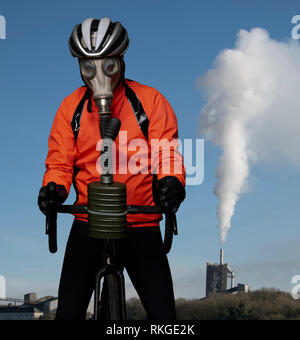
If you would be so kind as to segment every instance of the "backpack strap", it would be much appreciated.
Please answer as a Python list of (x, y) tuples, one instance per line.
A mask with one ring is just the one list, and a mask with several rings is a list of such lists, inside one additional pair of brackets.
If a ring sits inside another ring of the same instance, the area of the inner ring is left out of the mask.
[[(125, 93), (126, 96), (136, 117), (139, 126), (143, 134), (148, 142), (148, 134), (149, 120), (141, 102), (131, 87), (124, 81)], [(91, 112), (91, 96), (87, 87), (85, 93), (75, 110), (71, 123), (72, 129), (74, 134), (75, 142), (77, 141), (78, 135), (80, 128), (80, 122), (84, 106), (86, 101), (88, 100), (88, 111)]]
[(124, 81), (125, 90), (125, 94), (130, 104), (135, 115), (140, 128), (143, 134), (147, 141), (148, 141), (148, 134), (149, 120), (146, 114), (141, 102), (135, 93), (129, 85)]
[(90, 99), (90, 94), (88, 89), (86, 87), (86, 90), (76, 109), (75, 110), (71, 123), (71, 125), (74, 135), (75, 141), (76, 143), (78, 135), (80, 128), (80, 122), (84, 106), (86, 101)]

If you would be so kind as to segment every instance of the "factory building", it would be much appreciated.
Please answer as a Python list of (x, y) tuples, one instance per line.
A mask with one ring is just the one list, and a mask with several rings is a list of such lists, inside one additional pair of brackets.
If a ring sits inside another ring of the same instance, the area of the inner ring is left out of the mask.
[(38, 320), (42, 318), (44, 314), (43, 312), (32, 306), (8, 306), (4, 307), (0, 306), (0, 320)]
[[(9, 298), (5, 299), (1, 299), (0, 312), (0, 320), (38, 320), (44, 318), (48, 314), (54, 314), (57, 308), (57, 298), (50, 296), (43, 297), (38, 299), (37, 294), (33, 293), (29, 293), (24, 295), (24, 300)], [(7, 305), (3, 305), (4, 302)], [(14, 305), (11, 304), (14, 303)]]
[[(234, 282), (235, 278), (234, 273), (231, 269), (228, 264), (223, 262), (224, 252), (222, 248), (220, 251), (220, 263), (216, 263), (212, 264), (207, 262), (206, 269), (206, 297), (214, 293), (234, 293), (242, 291), (248, 292), (248, 285), (243, 284), (239, 284), (236, 286), (234, 286)], [(230, 286), (228, 288), (228, 281)]]

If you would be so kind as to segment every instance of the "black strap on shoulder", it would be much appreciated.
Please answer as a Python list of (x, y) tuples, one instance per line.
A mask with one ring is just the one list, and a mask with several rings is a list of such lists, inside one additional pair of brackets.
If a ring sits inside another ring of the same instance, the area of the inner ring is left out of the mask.
[(149, 120), (145, 112), (141, 102), (132, 89), (129, 85), (124, 82), (125, 90), (125, 94), (127, 98), (131, 105), (133, 111), (136, 117), (138, 123), (142, 132), (146, 139), (147, 141), (148, 139), (148, 134)]
[(76, 143), (78, 135), (80, 128), (80, 122), (84, 106), (85, 102), (90, 98), (89, 90), (87, 88), (84, 95), (78, 105), (74, 113), (71, 123), (72, 128), (74, 135), (75, 141)]
[[(131, 87), (124, 82), (125, 90), (125, 94), (130, 104), (135, 115), (140, 128), (147, 141), (148, 139), (148, 134), (149, 120), (146, 114), (141, 102)], [(88, 111), (91, 112), (91, 96), (87, 87), (85, 93), (80, 101), (74, 113), (71, 123), (72, 129), (74, 134), (75, 142), (77, 141), (78, 135), (80, 128), (80, 122), (84, 106), (86, 101), (88, 100)]]

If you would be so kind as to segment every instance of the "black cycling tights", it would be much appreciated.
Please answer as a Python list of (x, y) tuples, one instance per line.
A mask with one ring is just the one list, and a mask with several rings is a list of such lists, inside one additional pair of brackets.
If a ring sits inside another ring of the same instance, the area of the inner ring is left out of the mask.
[[(119, 242), (120, 254), (118, 261), (122, 261), (146, 311), (148, 320), (176, 320), (175, 304), (172, 280), (167, 256), (161, 252), (162, 244), (162, 239), (159, 227), (140, 227), (138, 228), (128, 228), (128, 238)], [(103, 241), (90, 238), (87, 233), (88, 223), (76, 220), (73, 224), (67, 244), (59, 288), (58, 305), (56, 316), (56, 320), (85, 320), (86, 313), (95, 285), (95, 276), (103, 257), (101, 253)]]

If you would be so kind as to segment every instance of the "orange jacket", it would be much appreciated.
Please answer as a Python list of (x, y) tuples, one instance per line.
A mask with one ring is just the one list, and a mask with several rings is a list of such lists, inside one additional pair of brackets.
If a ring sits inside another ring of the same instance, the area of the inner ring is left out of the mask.
[[(155, 89), (138, 83), (134, 81), (125, 80), (115, 89), (112, 107), (112, 116), (121, 119), (121, 127), (119, 135), (115, 141), (116, 149), (114, 181), (127, 184), (127, 205), (154, 206), (152, 191), (153, 169), (156, 171), (158, 180), (166, 176), (176, 176), (184, 186), (185, 184), (185, 173), (182, 157), (178, 150), (178, 139), (177, 119), (168, 101)], [(99, 147), (97, 143), (101, 140), (99, 128), (99, 117), (98, 110), (86, 87), (81, 87), (65, 98), (58, 110), (53, 123), (48, 142), (49, 150), (46, 161), (46, 170), (43, 181), (44, 186), (52, 181), (65, 186), (69, 194), (72, 181), (77, 194), (76, 205), (87, 205), (87, 184), (94, 181), (100, 180), (99, 167)], [(127, 216), (128, 226), (138, 227), (159, 225), (162, 215), (155, 215), (139, 214)], [(175, 147), (169, 152), (164, 153), (162, 148), (153, 147), (152, 142), (156, 140), (160, 141), (163, 139), (174, 142)], [(141, 117), (136, 113), (132, 101), (141, 101), (139, 107), (144, 109), (145, 115)], [(74, 215), (78, 219), (87, 221), (87, 215)], [(142, 140), (145, 147), (137, 147), (135, 143)], [(134, 97), (130, 100), (127, 95), (129, 90)], [(162, 168), (167, 164), (171, 163), (171, 167)], [(127, 132), (127, 140), (123, 138)], [(124, 154), (125, 156), (125, 172), (124, 169)], [(80, 104), (82, 108), (82, 114), (80, 110)], [(129, 170), (134, 169), (133, 173)]]

